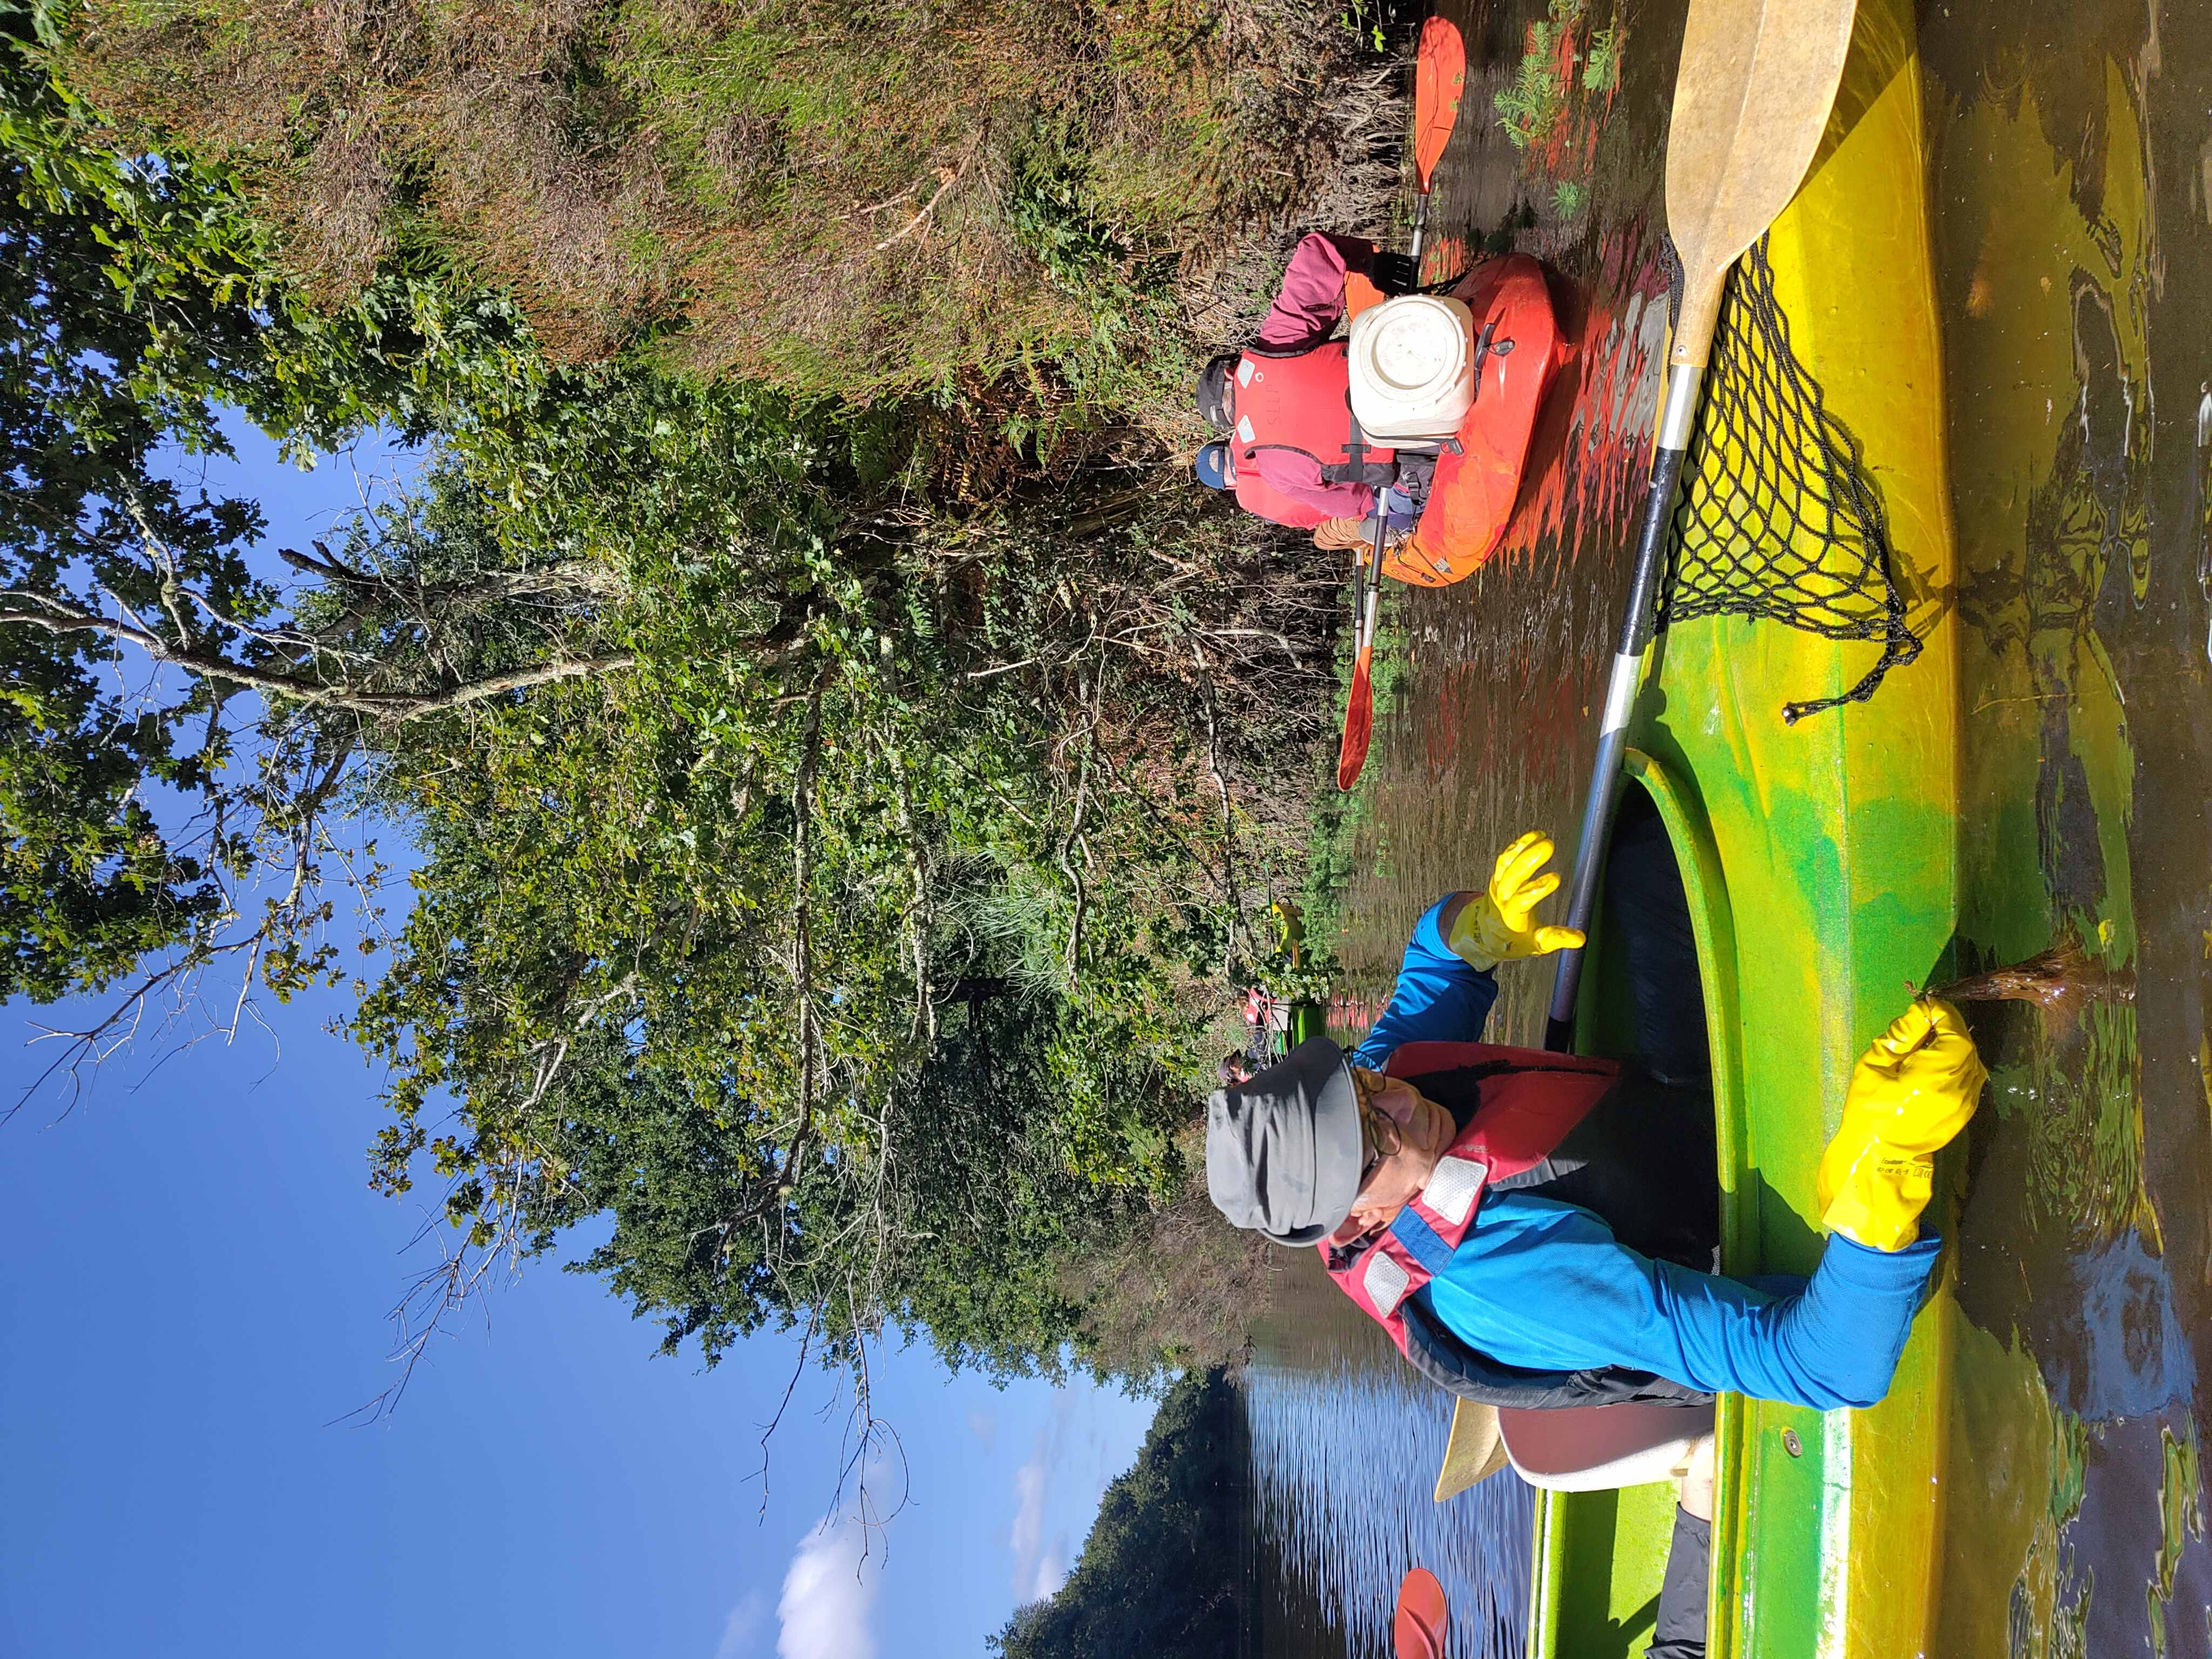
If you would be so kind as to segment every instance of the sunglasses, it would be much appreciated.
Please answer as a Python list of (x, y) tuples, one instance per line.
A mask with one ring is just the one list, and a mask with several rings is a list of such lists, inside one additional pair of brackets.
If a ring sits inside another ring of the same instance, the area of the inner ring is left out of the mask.
[(1352, 1075), (1360, 1116), (1372, 1149), (1362, 1168), (1360, 1181), (1363, 1187), (1384, 1159), (1395, 1156), (1404, 1146), (1403, 1127), (1378, 1105), (1379, 1099), (1392, 1085), (1389, 1079), (1356, 1068)]

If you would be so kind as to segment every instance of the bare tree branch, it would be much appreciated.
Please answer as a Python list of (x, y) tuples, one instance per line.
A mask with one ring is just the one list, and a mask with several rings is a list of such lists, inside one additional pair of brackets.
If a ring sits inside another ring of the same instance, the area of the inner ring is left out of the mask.
[(826, 662), (817, 675), (807, 701), (808, 711), (792, 793), (793, 815), (793, 974), (795, 987), (799, 1068), (796, 1123), (785, 1140), (781, 1167), (767, 1170), (753, 1191), (720, 1224), (725, 1255), (735, 1248), (738, 1234), (754, 1220), (764, 1217), (797, 1187), (813, 1138), (819, 1038), (813, 994), (813, 965), (811, 951), (812, 809), (822, 742), (821, 722), (823, 697), (836, 665)]
[(343, 684), (331, 685), (304, 677), (247, 665), (195, 647), (173, 645), (144, 627), (50, 595), (0, 590), (0, 623), (31, 624), (57, 634), (92, 633), (137, 646), (154, 660), (217, 681), (243, 686), (315, 707), (333, 708), (384, 720), (409, 720), (461, 708), (510, 692), (562, 680), (629, 669), (637, 663), (632, 653), (585, 658), (562, 658), (434, 691), (410, 692), (374, 690)]

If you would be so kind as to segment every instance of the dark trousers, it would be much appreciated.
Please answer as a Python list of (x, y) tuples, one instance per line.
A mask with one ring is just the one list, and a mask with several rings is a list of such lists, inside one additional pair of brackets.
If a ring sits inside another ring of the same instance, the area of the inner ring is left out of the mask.
[(1711, 1547), (1711, 1523), (1693, 1516), (1678, 1505), (1657, 1611), (1656, 1624), (1645, 1659), (1703, 1659), (1707, 1651), (1708, 1577)]
[(1635, 1060), (1625, 1067), (1621, 1081), (1544, 1160), (1523, 1172), (1493, 1182), (1494, 1190), (1523, 1189), (1589, 1209), (1607, 1221), (1619, 1241), (1641, 1254), (1708, 1272), (1716, 1266), (1718, 1234), (1717, 1155), (1701, 982), (1685, 893), (1665, 828), (1647, 795), (1628, 787), (1608, 854), (1605, 884), (1607, 949), (1619, 951), (1632, 1004)]

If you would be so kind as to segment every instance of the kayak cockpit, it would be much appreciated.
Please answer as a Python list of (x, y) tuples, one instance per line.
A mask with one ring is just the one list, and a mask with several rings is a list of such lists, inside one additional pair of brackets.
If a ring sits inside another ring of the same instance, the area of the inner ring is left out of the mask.
[[(1498, 1428), (1510, 1461), (1539, 1492), (1529, 1659), (1628, 1659), (1650, 1638), (1674, 1528), (1675, 1480), (1699, 1436), (1714, 1432), (1725, 1468), (1735, 1402), (1725, 1396), (1711, 1406), (1630, 1404), (1538, 1413), (1500, 1410)], [(1696, 954), (1705, 1018), (1704, 1039), (1711, 1083), (1723, 1258), (1738, 1260), (1744, 1231), (1736, 1177), (1744, 1143), (1734, 921), (1711, 835), (1692, 795), (1650, 757), (1632, 749), (1627, 755), (1628, 787), (1655, 810), (1679, 873)], [(1621, 916), (1602, 901), (1593, 920), (1577, 1024), (1583, 1051), (1629, 1060), (1637, 1055)]]

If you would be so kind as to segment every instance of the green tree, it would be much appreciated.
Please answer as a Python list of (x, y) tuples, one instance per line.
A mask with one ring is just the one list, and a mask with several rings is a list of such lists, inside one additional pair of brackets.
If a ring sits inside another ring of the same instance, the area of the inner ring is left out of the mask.
[[(372, 1182), (394, 1194), (429, 1181), (459, 1237), (404, 1305), (409, 1349), (498, 1263), (558, 1249), (571, 1225), (607, 1215), (614, 1231), (580, 1263), (708, 1359), (763, 1323), (801, 1323), (827, 1355), (854, 1359), (894, 1327), (927, 1332), (954, 1361), (1052, 1368), (1086, 1329), (1065, 1256), (1160, 1212), (1187, 1175), (1177, 1145), (1213, 1049), (1206, 1034), (1292, 872), (1298, 783), (1256, 811), (1250, 775), (1305, 776), (1332, 691), (1333, 562), (1112, 465), (1060, 476), (1024, 463), (988, 507), (949, 477), (973, 451), (961, 421), (931, 404), (821, 404), (731, 380), (703, 385), (636, 357), (581, 368), (549, 362), (506, 301), (404, 246), (344, 305), (317, 307), (291, 281), (232, 179), (183, 153), (135, 157), (48, 73), (50, 13), (15, 9), (0, 33), (11, 335), (1, 417), (12, 484), (0, 636), (13, 676), (0, 731), (12, 990), (46, 998), (104, 986), (111, 1000), (57, 1064), (72, 1075), (223, 968), (227, 1009), (366, 963), (352, 1034), (390, 1066), (392, 1118), (371, 1155)], [(304, 450), (374, 422), (424, 442), (431, 460), (413, 489), (270, 567), (248, 560), (258, 514), (161, 482), (163, 456), (219, 448), (224, 404)], [(404, 909), (391, 916), (372, 860), (358, 936), (338, 918), (343, 814), (398, 823), (417, 855)]]
[[(599, 379), (587, 423), (472, 451), (472, 466), (538, 483), (520, 508), (446, 471), (416, 508), (420, 535), (486, 511), (510, 560), (536, 564), (538, 537), (613, 571), (630, 670), (396, 729), (373, 773), (379, 803), (415, 826), (424, 858), (415, 907), (356, 1028), (397, 1077), (377, 1178), (404, 1191), (428, 1153), (451, 1215), (483, 1251), (551, 1248), (562, 1224), (612, 1208), (617, 1232), (585, 1263), (709, 1358), (765, 1318), (826, 1320), (824, 1340), (848, 1352), (894, 1321), (927, 1328), (951, 1358), (1052, 1366), (1082, 1322), (1053, 1269), (1082, 1220), (1151, 1210), (1183, 1176), (1173, 1133), (1193, 1113), (1226, 969), (1249, 952), (1263, 872), (1237, 870), (1226, 706), (1235, 702), (1243, 744), (1265, 747), (1267, 722), (1203, 671), (1262, 633), (1176, 611), (1176, 585), (1157, 577), (1159, 526), (1125, 520), (1073, 580), (1048, 521), (891, 532), (864, 513), (863, 442), (783, 426), (783, 405), (647, 377)], [(469, 1282), (457, 1261), (438, 1296)]]
[[(0, 992), (53, 1000), (78, 984), (105, 986), (146, 957), (201, 936), (223, 908), (222, 876), (234, 853), (219, 836), (187, 848), (162, 831), (144, 799), (150, 785), (203, 793), (229, 753), (217, 695), (202, 681), (170, 697), (117, 690), (104, 615), (173, 651), (232, 648), (268, 610), (269, 592), (249, 575), (240, 549), (259, 526), (252, 504), (205, 500), (150, 476), (149, 460), (165, 441), (205, 448), (221, 441), (201, 400), (179, 390), (179, 381), (223, 380), (255, 346), (249, 295), (234, 285), (239, 261), (218, 242), (201, 250), (198, 270), (185, 272), (111, 231), (129, 219), (191, 214), (199, 204), (191, 186), (150, 167), (76, 166), (38, 114), (9, 110), (0, 167), (0, 460), (9, 485), (0, 495), (0, 616), (23, 625), (0, 629), (8, 693), (0, 704), (0, 805), (9, 828), (3, 910), (9, 941)], [(12, 92), (40, 90), (12, 49), (3, 54)], [(105, 211), (77, 210), (94, 194)]]
[[(176, 989), (226, 957), (281, 996), (329, 960), (314, 934), (329, 913), (316, 879), (320, 826), (360, 749), (359, 728), (494, 693), (495, 684), (391, 650), (410, 613), (441, 611), (452, 597), (366, 572), (343, 573), (345, 600), (284, 615), (283, 595), (246, 558), (263, 522), (252, 502), (213, 498), (165, 476), (164, 461), (226, 451), (217, 406), (232, 403), (302, 438), (334, 438), (369, 410), (421, 424), (428, 414), (407, 388), (451, 372), (471, 351), (511, 363), (513, 335), (496, 307), (446, 307), (440, 343), (395, 321), (403, 294), (380, 289), (346, 318), (324, 319), (290, 304), (272, 276), (267, 242), (220, 176), (101, 147), (96, 122), (41, 67), (52, 31), (46, 11), (16, 7), (0, 15), (0, 647), (9, 690), (0, 703), (0, 812), (8, 828), (0, 906), (8, 935), (0, 991), (49, 1001), (79, 988), (129, 985), (113, 1018), (63, 1055), (65, 1072), (138, 1023), (149, 993)], [(583, 659), (538, 653), (530, 672), (580, 672)]]
[(1242, 1401), (1224, 1371), (1188, 1372), (1166, 1393), (1134, 1465), (1109, 1486), (1075, 1570), (1056, 1594), (1019, 1608), (989, 1644), (1002, 1659), (1213, 1659), (1238, 1650), (1249, 1453)]

